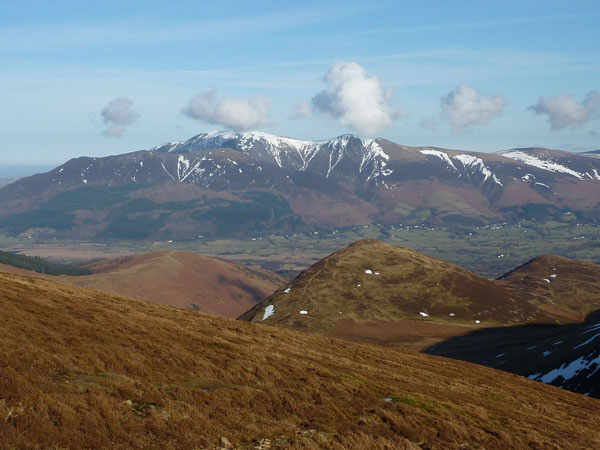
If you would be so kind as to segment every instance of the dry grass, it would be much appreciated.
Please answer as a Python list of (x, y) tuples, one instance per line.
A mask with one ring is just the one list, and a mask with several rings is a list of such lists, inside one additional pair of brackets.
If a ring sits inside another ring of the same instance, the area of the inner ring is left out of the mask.
[(518, 268), (506, 275), (498, 282), (522, 298), (526, 298), (538, 307), (552, 315), (560, 318), (561, 322), (583, 321), (589, 313), (600, 309), (600, 266), (589, 262), (569, 259), (553, 255), (543, 255)]
[(18, 268), (0, 263), (0, 271), (54, 280), (88, 288), (167, 305), (220, 316), (235, 318), (268, 296), (284, 283), (285, 279), (275, 273), (259, 269), (253, 269), (218, 258), (182, 251), (158, 251), (101, 260), (88, 266), (94, 274), (85, 276), (64, 276), (56, 277)]
[(424, 448), (501, 448), (600, 448), (597, 424), (600, 401), (483, 367), (409, 351), (398, 351), (203, 315), (151, 303), (137, 301), (44, 280), (0, 273), (0, 443), (5, 449), (130, 448), (190, 449), (216, 445), (220, 436), (226, 436), (240, 448), (253, 448), (252, 439), (284, 436), (291, 448), (371, 449)]
[[(266, 319), (264, 323), (298, 330), (373, 342), (373, 337), (368, 328), (383, 323), (387, 324), (378, 344), (413, 345), (414, 338), (403, 339), (402, 333), (395, 333), (395, 341), (391, 341), (391, 322), (396, 322), (399, 329), (406, 327), (407, 320), (428, 323), (435, 322), (447, 326), (434, 331), (439, 340), (470, 331), (465, 325), (481, 327), (501, 324), (522, 323), (533, 320), (551, 320), (547, 314), (503, 286), (451, 263), (429, 257), (414, 250), (397, 247), (372, 239), (364, 239), (336, 252), (312, 266), (288, 285), (284, 285), (271, 296), (240, 317), (244, 321), (262, 322), (265, 306), (274, 304), (275, 313)], [(306, 315), (298, 314), (302, 310), (308, 311)]]
[(61, 277), (62, 281), (80, 286), (109, 292), (129, 297), (221, 316), (235, 318), (269, 295), (285, 282), (283, 278), (271, 272), (251, 269), (225, 260), (183, 251), (161, 251), (135, 255), (111, 260), (103, 260), (90, 266), (94, 275)]

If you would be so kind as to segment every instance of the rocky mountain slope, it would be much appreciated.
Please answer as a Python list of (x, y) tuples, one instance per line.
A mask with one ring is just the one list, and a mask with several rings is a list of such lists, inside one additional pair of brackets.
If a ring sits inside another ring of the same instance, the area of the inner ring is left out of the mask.
[(599, 401), (513, 375), (466, 363), (408, 351), (397, 351), (214, 317), (35, 278), (0, 273), (0, 341), (4, 350), (0, 355), (0, 440), (6, 448), (214, 448), (224, 436), (238, 448), (256, 448), (261, 441), (288, 448), (347, 448), (362, 449), (407, 448), (600, 448), (596, 424), (600, 408)]
[(349, 134), (325, 141), (304, 141), (257, 132), (239, 133), (202, 133), (186, 141), (166, 144), (150, 150), (100, 158), (76, 158), (47, 173), (24, 178), (0, 189), (0, 228), (10, 233), (63, 235), (78, 238), (194, 238), (200, 235), (250, 235), (280, 231), (288, 232), (376, 223), (391, 224), (406, 223), (438, 225), (477, 224), (534, 217), (543, 220), (574, 212), (580, 221), (596, 221), (600, 196), (600, 161), (595, 156), (534, 148), (495, 153), (480, 153), (425, 147), (407, 147), (382, 139), (363, 139)]

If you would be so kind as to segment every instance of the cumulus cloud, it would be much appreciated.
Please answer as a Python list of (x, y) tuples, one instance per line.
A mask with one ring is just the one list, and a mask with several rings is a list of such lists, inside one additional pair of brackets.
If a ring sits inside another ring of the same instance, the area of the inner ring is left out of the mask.
[(267, 97), (257, 96), (250, 98), (243, 98), (225, 97), (218, 99), (215, 88), (211, 90), (199, 93), (190, 100), (187, 106), (181, 112), (192, 119), (201, 120), (213, 124), (222, 125), (236, 131), (243, 131), (256, 128), (267, 124), (271, 106), (271, 102)]
[(477, 125), (484, 125), (488, 123), (495, 117), (501, 115), (505, 104), (503, 96), (501, 93), (493, 95), (485, 95), (463, 83), (445, 96), (441, 100), (442, 117), (449, 120), (454, 130), (462, 132), (466, 131), (471, 127)]
[(297, 104), (294, 109), (291, 116), (294, 119), (309, 117), (312, 115), (312, 112), (310, 103), (306, 101), (302, 101)]
[(572, 95), (562, 94), (547, 98), (540, 96), (538, 104), (529, 106), (526, 110), (533, 110), (537, 115), (547, 114), (550, 125), (552, 130), (559, 130), (566, 127), (575, 128), (579, 127), (583, 125), (593, 118), (597, 117), (600, 112), (600, 93), (596, 90), (588, 93), (582, 102), (577, 102)]
[(133, 103), (128, 97), (118, 97), (109, 102), (107, 106), (102, 109), (101, 113), (104, 122), (110, 126), (102, 132), (107, 136), (118, 137), (122, 136), (127, 126), (133, 123), (138, 119), (139, 115), (133, 108)]
[(327, 114), (338, 120), (343, 124), (363, 134), (374, 134), (387, 127), (391, 126), (397, 118), (407, 116), (405, 111), (394, 109), (391, 105), (393, 94), (392, 89), (383, 89), (378, 78), (374, 76), (368, 77), (364, 68), (357, 63), (340, 61), (333, 64), (324, 78), (327, 88), (313, 97), (312, 104), (316, 110)]

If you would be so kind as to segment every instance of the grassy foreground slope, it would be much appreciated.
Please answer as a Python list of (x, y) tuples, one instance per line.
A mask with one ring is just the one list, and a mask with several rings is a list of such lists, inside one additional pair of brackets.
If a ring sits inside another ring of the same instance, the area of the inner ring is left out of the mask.
[(221, 436), (226, 436), (239, 448), (254, 448), (256, 439), (271, 438), (273, 443), (291, 448), (379, 449), (388, 448), (600, 448), (600, 438), (596, 427), (600, 401), (487, 368), (409, 351), (397, 351), (205, 315), (62, 284), (43, 279), (0, 273), (0, 440), (4, 448), (131, 448), (196, 449), (215, 446)]

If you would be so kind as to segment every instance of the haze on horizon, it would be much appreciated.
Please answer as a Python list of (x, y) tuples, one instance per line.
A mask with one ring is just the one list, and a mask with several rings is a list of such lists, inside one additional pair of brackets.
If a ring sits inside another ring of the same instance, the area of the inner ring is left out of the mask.
[(593, 1), (511, 1), (499, 3), (464, 1), (451, 3), (406, 1), (342, 2), (305, 2), (301, 5), (282, 5), (270, 0), (256, 3), (249, 11), (244, 1), (203, 3), (184, 1), (168, 6), (162, 2), (104, 2), (92, 4), (61, 0), (50, 3), (34, 1), (5, 4), (0, 22), (0, 99), (0, 132), (3, 138), (0, 166), (55, 165), (80, 155), (101, 156), (149, 148), (167, 141), (183, 140), (201, 132), (217, 129), (257, 130), (304, 139), (324, 139), (346, 133), (383, 137), (405, 145), (428, 145), (477, 151), (494, 151), (521, 146), (542, 146), (574, 151), (600, 149), (600, 61), (598, 53), (600, 5)]

